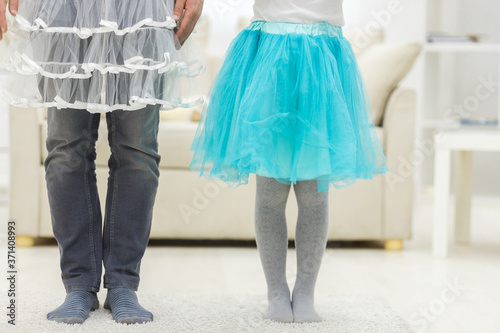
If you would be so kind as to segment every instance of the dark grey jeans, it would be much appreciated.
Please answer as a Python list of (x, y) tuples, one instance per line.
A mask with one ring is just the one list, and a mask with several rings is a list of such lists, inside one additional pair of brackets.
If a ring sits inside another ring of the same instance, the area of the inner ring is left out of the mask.
[(133, 111), (118, 110), (106, 114), (108, 133), (108, 141), (112, 152), (108, 162), (109, 172), (104, 221), (104, 230), (102, 226), (102, 218), (96, 182), (96, 147), (100, 114), (92, 114), (84, 110), (49, 108), (48, 113), (48, 136), (46, 141), (48, 156), (45, 161), (46, 180), (54, 234), (59, 246), (62, 279), (67, 292), (75, 290), (99, 291), (103, 264), (105, 269), (104, 288), (125, 287), (136, 291), (139, 284), (140, 264), (149, 239), (153, 208), (158, 185), (160, 156), (158, 150), (159, 106), (149, 106), (144, 109)]

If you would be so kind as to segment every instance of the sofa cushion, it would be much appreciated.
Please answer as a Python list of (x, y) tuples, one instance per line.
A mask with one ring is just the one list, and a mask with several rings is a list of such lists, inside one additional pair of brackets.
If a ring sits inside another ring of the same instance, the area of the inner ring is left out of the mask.
[(197, 122), (187, 122), (161, 122), (159, 130), (159, 152), (162, 157), (161, 158), (160, 167), (165, 168), (188, 168), (194, 154), (190, 150), (191, 145), (195, 135), (198, 124)]
[(411, 69), (420, 52), (421, 46), (420, 42), (410, 42), (408, 43), (402, 43), (375, 45), (367, 51), (359, 60), (359, 65), (366, 87), (372, 108), (374, 121), (375, 125), (380, 125), (387, 100), (392, 92)]
[[(161, 155), (160, 168), (188, 168), (193, 155), (190, 149), (198, 124), (197, 122), (181, 121), (168, 121), (164, 122), (160, 122), (158, 138), (159, 144), (159, 154)], [(96, 163), (97, 166), (103, 166), (107, 167), (108, 160), (110, 153), (109, 145), (107, 139), (107, 130), (105, 121), (101, 121), (98, 134), (99, 138), (96, 144), (96, 150), (97, 154)], [(48, 155), (45, 145), (47, 134), (47, 122), (42, 122), (41, 134), (42, 138), (42, 164)]]

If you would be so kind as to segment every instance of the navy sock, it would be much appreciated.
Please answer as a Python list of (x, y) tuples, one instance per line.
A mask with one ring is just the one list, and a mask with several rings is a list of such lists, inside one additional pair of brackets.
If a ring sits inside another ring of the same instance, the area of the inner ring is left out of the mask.
[(113, 318), (116, 322), (120, 323), (129, 324), (149, 322), (153, 320), (153, 314), (145, 309), (139, 304), (137, 296), (133, 290), (125, 288), (114, 288), (108, 289), (108, 293), (105, 301), (104, 308), (111, 310)]
[(68, 293), (63, 304), (53, 311), (47, 314), (47, 319), (58, 322), (69, 324), (82, 324), (88, 317), (90, 312), (99, 308), (99, 302), (95, 293), (87, 291), (77, 290)]

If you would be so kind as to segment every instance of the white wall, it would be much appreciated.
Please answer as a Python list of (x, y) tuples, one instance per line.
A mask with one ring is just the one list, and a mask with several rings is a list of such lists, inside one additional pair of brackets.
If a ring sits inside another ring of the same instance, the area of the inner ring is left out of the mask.
[(238, 20), (242, 17), (250, 17), (253, 15), (252, 11), (253, 1), (247, 0), (210, 0), (205, 1), (204, 14), (209, 17), (211, 24), (210, 40), (209, 41), (208, 53), (216, 56), (224, 54), (232, 39), (236, 36)]
[(422, 28), (423, 22), (419, 14), (424, 1), (418, 0), (372, 0), (368, 1), (360, 0), (344, 0), (344, 11), (346, 23), (345, 29), (355, 29), (372, 24), (377, 24), (385, 28), (387, 42), (398, 42), (410, 40), (418, 40), (422, 38)]
[[(0, 204), (4, 203), (7, 199), (7, 192), (9, 180), (8, 173), (9, 175), (8, 166), (8, 139), (9, 135), (8, 120), (8, 107), (6, 103), (0, 98)], [(5, 54), (6, 48), (5, 44), (4, 40), (0, 41), (0, 55)], [(5, 70), (0, 69), (0, 83), (5, 79)]]
[[(0, 98), (0, 202), (5, 199), (5, 192), (8, 187), (8, 124), (8, 112), (7, 105)], [(0, 73), (0, 80), (3, 80), (3, 75)]]
[[(345, 0), (344, 3), (344, 11), (346, 22), (345, 29), (355, 29), (359, 27), (364, 27), (367, 22), (375, 22), (380, 24), (387, 28), (387, 40), (391, 42), (395, 42), (412, 39), (419, 39), (421, 31), (419, 24), (423, 24), (419, 20), (418, 16), (414, 14), (421, 5), (421, 0)], [(211, 38), (209, 44), (209, 52), (214, 55), (224, 54), (230, 42), (237, 34), (236, 28), (238, 20), (242, 17), (250, 17), (253, 15), (252, 11), (253, 1), (249, 0), (214, 0), (205, 2), (204, 14), (208, 16), (212, 24), (211, 31)], [(398, 9), (398, 14), (394, 14), (386, 15), (388, 11), (395, 7)], [(395, 1), (398, 5), (396, 6), (390, 4)]]

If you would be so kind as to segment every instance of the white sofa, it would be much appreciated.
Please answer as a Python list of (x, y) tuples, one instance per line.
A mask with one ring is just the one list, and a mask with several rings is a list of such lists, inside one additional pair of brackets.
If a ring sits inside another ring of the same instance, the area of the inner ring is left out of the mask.
[[(253, 177), (248, 185), (232, 189), (219, 182), (202, 179), (188, 168), (192, 155), (189, 149), (198, 123), (188, 120), (165, 120), (172, 117), (175, 113), (163, 113), (159, 133), (159, 150), (162, 157), (160, 182), (155, 204), (151, 238), (155, 239), (254, 240), (253, 214), (255, 191), (255, 182)], [(401, 249), (403, 240), (411, 237), (411, 228), (413, 197), (413, 178), (407, 175), (398, 182), (389, 182), (386, 176), (377, 176), (371, 181), (361, 181), (350, 188), (330, 191), (330, 219), (329, 240), (384, 240), (387, 249)], [(10, 107), (10, 218), (17, 220), (18, 244), (30, 245), (36, 237), (53, 237), (44, 174), (43, 162), (47, 154), (45, 143), (47, 126), (45, 109), (21, 109)], [(415, 91), (399, 87), (390, 92), (383, 106), (382, 114), (377, 120), (377, 130), (385, 152), (389, 170), (398, 170), (401, 157), (407, 157), (413, 152), (415, 105)], [(97, 168), (99, 195), (104, 203), (108, 170), (107, 161), (110, 152), (108, 148), (105, 121), (101, 121), (97, 146)], [(290, 239), (293, 239), (297, 210), (295, 199), (292, 192), (287, 209)], [(207, 85), (211, 82), (221, 59), (208, 57)], [(197, 38), (208, 38), (202, 34)]]

